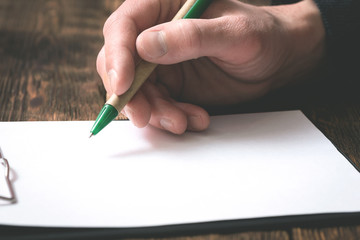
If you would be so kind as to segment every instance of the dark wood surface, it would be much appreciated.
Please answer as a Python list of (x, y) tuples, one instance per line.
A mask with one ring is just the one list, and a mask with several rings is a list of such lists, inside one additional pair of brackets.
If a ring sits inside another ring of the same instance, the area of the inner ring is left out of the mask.
[[(107, 17), (121, 4), (121, 0), (19, 0), (0, 0), (0, 121), (73, 120), (94, 120), (105, 99), (106, 94), (95, 68), (95, 62), (97, 54), (103, 43), (102, 28)], [(335, 97), (327, 93), (325, 97), (314, 98), (299, 104), (295, 104), (291, 107), (287, 106), (283, 109), (293, 109), (300, 108), (313, 123), (360, 169), (360, 98), (356, 92), (345, 88), (341, 91), (343, 95)], [(180, 240), (229, 239), (292, 239), (296, 240), (315, 239), (360, 239), (360, 225), (346, 222), (337, 222), (328, 226), (286, 227), (281, 227), (259, 231), (242, 230), (236, 233), (228, 234), (213, 234), (172, 238)]]

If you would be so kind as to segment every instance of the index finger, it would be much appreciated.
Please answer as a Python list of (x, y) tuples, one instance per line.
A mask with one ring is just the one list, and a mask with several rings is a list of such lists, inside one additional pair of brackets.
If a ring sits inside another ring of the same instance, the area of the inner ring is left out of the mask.
[(170, 1), (166, 0), (127, 0), (109, 17), (104, 26), (103, 32), (105, 41), (104, 47), (105, 51), (105, 62), (106, 70), (112, 91), (116, 94), (119, 95), (123, 94), (130, 86), (134, 77), (136, 52), (136, 39), (140, 32), (154, 25), (171, 20), (181, 6), (184, 0), (174, 0)]

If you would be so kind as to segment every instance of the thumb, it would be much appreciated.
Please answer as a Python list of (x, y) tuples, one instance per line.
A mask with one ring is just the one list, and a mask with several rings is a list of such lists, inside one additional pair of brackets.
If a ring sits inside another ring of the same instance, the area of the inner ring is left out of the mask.
[(218, 57), (224, 51), (225, 41), (230, 41), (226, 38), (225, 33), (217, 19), (183, 19), (176, 21), (162, 24), (146, 30), (139, 35), (136, 42), (136, 45), (138, 53), (142, 58), (148, 61), (161, 64), (171, 64), (180, 62), (205, 56), (213, 57), (212, 56)]

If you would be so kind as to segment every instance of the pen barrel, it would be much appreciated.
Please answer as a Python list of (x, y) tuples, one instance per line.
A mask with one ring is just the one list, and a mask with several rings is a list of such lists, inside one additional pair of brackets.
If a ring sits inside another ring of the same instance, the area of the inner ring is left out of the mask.
[(184, 18), (186, 15), (198, 0), (187, 0), (181, 8), (173, 18), (172, 21), (178, 20)]

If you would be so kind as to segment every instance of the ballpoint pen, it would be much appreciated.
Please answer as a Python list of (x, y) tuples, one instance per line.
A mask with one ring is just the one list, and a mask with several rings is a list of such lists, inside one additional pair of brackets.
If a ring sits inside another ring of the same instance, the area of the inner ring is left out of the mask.
[[(134, 79), (132, 84), (128, 90), (123, 94), (119, 96), (113, 94), (107, 101), (103, 107), (98, 115), (92, 128), (90, 137), (98, 133), (106, 126), (117, 117), (119, 113), (124, 107), (132, 98), (157, 66), (157, 64), (152, 63), (142, 60), (136, 67)], [(187, 0), (172, 20), (175, 21), (180, 19), (193, 18), (197, 18), (201, 16), (201, 15), (210, 4), (212, 0)]]

